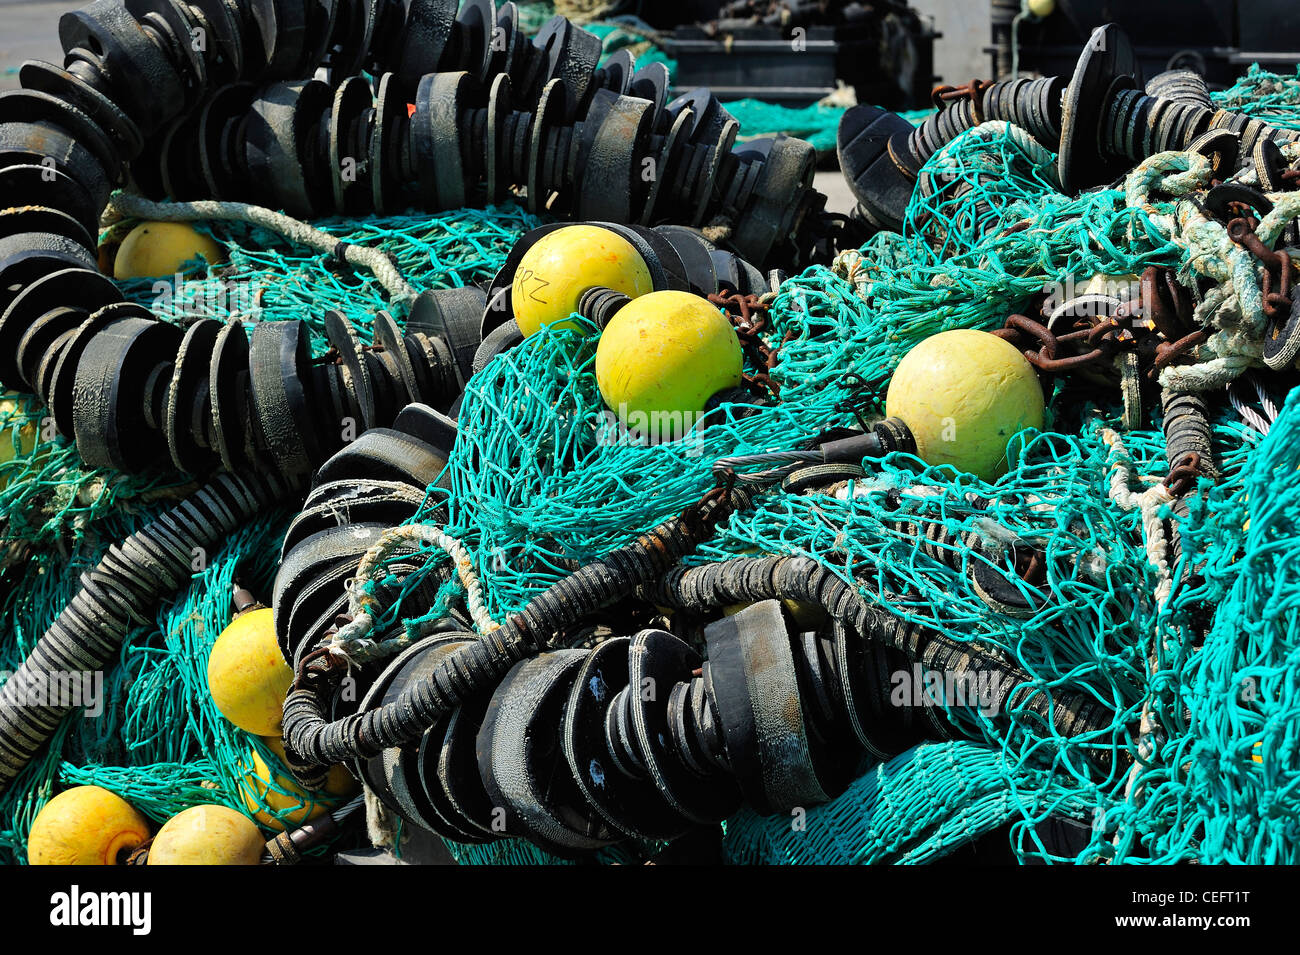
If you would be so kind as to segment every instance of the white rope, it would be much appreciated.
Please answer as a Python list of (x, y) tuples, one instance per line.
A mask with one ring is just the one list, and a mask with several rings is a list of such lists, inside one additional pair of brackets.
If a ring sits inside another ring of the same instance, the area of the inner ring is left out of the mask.
[(210, 200), (159, 203), (137, 195), (117, 191), (110, 197), (110, 210), (123, 217), (140, 218), (161, 221), (177, 221), (216, 220), (249, 222), (277, 233), (298, 244), (327, 254), (341, 247), (344, 260), (351, 264), (371, 271), (395, 304), (406, 306), (417, 296), (417, 292), (407, 283), (389, 257), (380, 250), (341, 242), (337, 237), (316, 229), (305, 223), (265, 207), (245, 203)]
[(1252, 376), (1251, 381), (1253, 387), (1259, 399), (1270, 424), (1276, 421), (1279, 413), (1277, 408), (1271, 397), (1259, 382), (1259, 381)]
[[(367, 835), (373, 847), (392, 851), (397, 848), (397, 833), (399, 822), (395, 814), (380, 801), (368, 785), (363, 790)], [(410, 835), (405, 833), (402, 842)]]
[[(1223, 224), (1207, 216), (1202, 206), (1191, 199), (1192, 193), (1209, 188), (1212, 174), (1208, 158), (1195, 153), (1170, 151), (1144, 159), (1125, 177), (1125, 202), (1132, 208), (1142, 208), (1161, 231), (1188, 251), (1190, 271), (1215, 282), (1195, 309), (1195, 324), (1216, 330), (1194, 353), (1195, 362), (1165, 367), (1158, 378), (1162, 387), (1171, 392), (1202, 392), (1226, 387), (1250, 369), (1263, 366), (1263, 342), (1268, 323), (1262, 293), (1262, 278), (1265, 266), (1246, 249), (1233, 242)], [(1288, 222), (1300, 215), (1300, 193), (1267, 193), (1274, 207), (1260, 222), (1255, 234), (1270, 248)], [(1173, 215), (1159, 213), (1149, 198), (1154, 190), (1179, 198)], [(1297, 151), (1292, 148), (1283, 150), (1288, 156)]]
[[(1111, 465), (1109, 497), (1126, 510), (1138, 509), (1141, 513), (1144, 543), (1149, 561), (1155, 566), (1159, 582), (1155, 590), (1157, 613), (1163, 608), (1172, 590), (1172, 578), (1168, 563), (1170, 544), (1158, 512), (1162, 506), (1173, 500), (1173, 495), (1163, 483), (1158, 483), (1140, 493), (1132, 491), (1129, 486), (1132, 479), (1131, 460), (1119, 434), (1106, 427), (1100, 435), (1114, 457)], [(1140, 791), (1137, 785), (1138, 776), (1157, 726), (1150, 698), (1143, 704), (1137, 744), (1138, 752), (1125, 784), (1125, 802), (1135, 800)], [(1158, 636), (1152, 642), (1147, 662), (1148, 676), (1153, 678), (1159, 670)], [(1121, 835), (1118, 831), (1111, 842), (1117, 846)]]
[(1227, 389), (1228, 398), (1232, 406), (1245, 421), (1257, 431), (1266, 436), (1270, 429), (1270, 422), (1252, 408), (1246, 405), (1235, 392), (1231, 384)]
[(370, 637), (376, 622), (373, 612), (379, 609), (378, 602), (363, 587), (380, 575), (383, 562), (395, 549), (405, 543), (436, 546), (451, 557), (456, 571), (466, 590), (466, 604), (478, 633), (485, 634), (501, 627), (490, 616), (483, 599), (483, 588), (467, 551), (459, 540), (449, 536), (436, 526), (415, 524), (395, 527), (384, 532), (362, 557), (354, 577), (346, 584), (349, 595), (348, 613), (353, 619), (337, 631), (326, 647), (330, 654), (351, 664), (389, 655), (407, 644), (406, 634), (384, 641), (375, 642)]
[(1159, 482), (1141, 492), (1134, 492), (1129, 486), (1133, 480), (1131, 462), (1121, 437), (1112, 429), (1104, 428), (1101, 436), (1113, 455), (1110, 471), (1109, 497), (1125, 510), (1139, 510), (1142, 519), (1144, 544), (1148, 559), (1157, 572), (1158, 583), (1155, 589), (1157, 605), (1163, 606), (1172, 588), (1172, 578), (1169, 562), (1170, 543), (1158, 510), (1175, 499), (1169, 487)]
[(857, 296), (864, 300), (869, 300), (870, 294), (871, 280), (861, 251), (856, 249), (850, 249), (839, 253), (835, 258), (830, 267), (832, 272), (852, 285)]

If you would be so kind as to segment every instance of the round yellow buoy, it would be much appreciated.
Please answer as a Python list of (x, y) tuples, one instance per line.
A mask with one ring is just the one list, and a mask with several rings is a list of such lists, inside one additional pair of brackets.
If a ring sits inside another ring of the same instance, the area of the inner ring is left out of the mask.
[(1028, 0), (1028, 10), (1031, 15), (1040, 19), (1050, 16), (1056, 10), (1056, 0)]
[(150, 848), (147, 863), (151, 865), (258, 865), (265, 848), (265, 839), (254, 823), (246, 816), (225, 806), (208, 804), (189, 808), (172, 817), (163, 825)]
[(224, 262), (224, 253), (220, 245), (188, 224), (175, 222), (144, 222), (132, 229), (123, 241), (117, 252), (114, 263), (113, 274), (115, 279), (168, 276), (175, 274), (185, 262), (202, 258), (211, 266)]
[(596, 352), (595, 369), (599, 390), (606, 404), (621, 415), (668, 413), (696, 414), (702, 412), (708, 399), (720, 390), (740, 384), (744, 360), (740, 342), (730, 322), (707, 299), (682, 291), (658, 291), (637, 298), (619, 310), (602, 333)]
[[(38, 426), (35, 420), (19, 425), (15, 418), (6, 426), (0, 429), (0, 465), (5, 463), (20, 455), (24, 456), (30, 454), (35, 448), (38, 432)], [(22, 411), (15, 392), (6, 392), (0, 399), (0, 419), (10, 416), (15, 416)], [(0, 474), (0, 491), (7, 487), (9, 480), (8, 476)]]
[(292, 682), (293, 674), (281, 655), (276, 638), (272, 610), (264, 607), (248, 611), (236, 617), (220, 634), (211, 651), (207, 671), (209, 688), (218, 710), (234, 725), (250, 733), (263, 736), (280, 734), (284, 699)]
[[(331, 767), (324, 790), (310, 794), (298, 785), (290, 776), (273, 771), (256, 749), (251, 752), (251, 765), (240, 765), (247, 770), (240, 786), (240, 796), (244, 805), (260, 824), (275, 829), (294, 827), (319, 816), (340, 804), (344, 798), (354, 795), (361, 786), (341, 764)], [(282, 762), (285, 757), (283, 743), (276, 737), (263, 737), (263, 740)], [(263, 805), (274, 811), (293, 810), (278, 817), (262, 809)]]
[(34, 820), (28, 839), (28, 862), (33, 865), (112, 865), (122, 863), (130, 852), (148, 840), (150, 829), (148, 820), (121, 797), (98, 786), (78, 786), (58, 794), (46, 804)]
[(1045, 407), (1042, 390), (1033, 367), (1012, 344), (985, 331), (955, 330), (931, 336), (913, 348), (897, 366), (886, 395), (886, 414), (903, 420), (916, 440), (918, 456), (930, 465), (947, 464), (991, 482), (1007, 470), (1006, 445), (1011, 436), (1025, 428), (1043, 428)]
[(528, 337), (544, 326), (554, 324), (560, 328), (572, 328), (574, 323), (563, 321), (576, 311), (580, 297), (591, 288), (606, 287), (635, 298), (653, 291), (651, 275), (643, 257), (629, 241), (609, 229), (587, 225), (574, 225), (557, 229), (543, 237), (524, 253), (514, 275), (511, 298), (516, 321), (523, 335)]

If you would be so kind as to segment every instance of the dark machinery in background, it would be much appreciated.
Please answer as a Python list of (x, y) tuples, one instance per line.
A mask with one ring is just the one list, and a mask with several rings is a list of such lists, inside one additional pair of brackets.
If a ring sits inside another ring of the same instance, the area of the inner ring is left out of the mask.
[(835, 91), (838, 80), (855, 89), (858, 101), (902, 109), (926, 107), (933, 82), (933, 41), (938, 35), (904, 1), (888, 0), (867, 3), (838, 0), (741, 0), (721, 7), (709, 22), (678, 26), (664, 38), (665, 51), (677, 61), (676, 84), (684, 89), (707, 85), (722, 100), (752, 98), (794, 106), (806, 106)]
[[(1057, 0), (1054, 11), (1043, 17), (1021, 17), (1014, 30), (1020, 74), (1065, 75), (1071, 71), (1079, 46), (1087, 40), (1095, 27), (1114, 22), (1133, 38), (1135, 50), (1144, 75), (1151, 76), (1168, 69), (1190, 69), (1202, 75), (1213, 86), (1230, 86), (1252, 62), (1274, 71), (1287, 72), (1300, 61), (1300, 5), (1293, 0), (1145, 0), (1121, 3), (1113, 0)], [(992, 0), (992, 60), (995, 79), (1007, 78), (1013, 71), (1013, 23), (1023, 10), (1020, 0)]]

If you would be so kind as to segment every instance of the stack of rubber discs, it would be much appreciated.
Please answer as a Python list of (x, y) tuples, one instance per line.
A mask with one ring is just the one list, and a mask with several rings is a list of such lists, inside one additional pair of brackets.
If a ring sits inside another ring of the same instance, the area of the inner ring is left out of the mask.
[[(334, 82), (315, 78), (223, 85), (163, 130), (132, 173), (147, 195), (251, 201), (283, 209), (296, 216), (383, 214), (414, 206), (430, 212), (498, 202), (523, 188), (529, 210), (563, 217), (646, 224), (670, 222), (703, 227), (723, 216), (733, 223), (731, 242), (736, 251), (761, 264), (779, 247), (785, 260), (798, 250), (789, 239), (820, 211), (824, 199), (810, 187), (816, 154), (809, 143), (783, 137), (752, 142), (733, 150), (739, 126), (711, 92), (702, 89), (668, 102), (669, 74), (661, 62), (639, 69), (624, 51), (597, 68), (600, 46), (593, 36), (557, 18), (534, 41), (502, 55), (486, 56), (490, 41), (488, 4), (465, 4), (479, 14), (429, 47), (421, 76), (404, 67), (376, 74), (375, 82), (353, 75)], [(446, 5), (435, 14), (461, 25)], [(513, 25), (499, 35), (519, 37)]]
[[(314, 363), (305, 323), (263, 323), (249, 334), (241, 322), (202, 321), (182, 331), (129, 301), (96, 268), (97, 222), (112, 189), (129, 180), (187, 198), (243, 195), (305, 215), (382, 211), (414, 203), (439, 208), (499, 198), (522, 185), (533, 207), (624, 221), (662, 219), (698, 224), (724, 213), (733, 217), (736, 243), (768, 258), (819, 208), (808, 145), (788, 139), (731, 152), (737, 126), (709, 93), (666, 104), (667, 76), (660, 66), (637, 71), (629, 56), (617, 56), (598, 69), (598, 40), (557, 16), (530, 43), (519, 32), (514, 4), (348, 0), (256, 0), (245, 5), (228, 0), (97, 0), (59, 20), (65, 65), (26, 62), (19, 73), (23, 89), (0, 95), (0, 386), (39, 394), (88, 464), (133, 472), (168, 465), (187, 471), (255, 469), (302, 476), (327, 457), (350, 429), (386, 423), (409, 401), (450, 409), (471, 372), (483, 301), (475, 294), (425, 292), (424, 320), (400, 333), (388, 315), (374, 316), (374, 347), (361, 348), (347, 317), (332, 317), (329, 361)], [(658, 177), (641, 176), (647, 157), (660, 162)], [(613, 172), (627, 181), (627, 190), (608, 189)], [(379, 77), (373, 89), (358, 71)]]
[[(1219, 178), (1227, 178), (1240, 166), (1251, 162), (1258, 143), (1294, 141), (1300, 133), (1276, 128), (1246, 115), (1213, 108), (1203, 81), (1185, 71), (1171, 71), (1142, 84), (1140, 66), (1131, 41), (1116, 24), (1097, 28), (1069, 77), (1009, 80), (947, 92), (947, 98), (935, 98), (938, 112), (914, 129), (898, 115), (865, 104), (846, 112), (837, 136), (840, 161), (864, 219), (875, 228), (899, 231), (913, 187), (926, 160), (960, 134), (984, 121), (1004, 121), (1022, 128), (1058, 157), (1057, 168), (1062, 190), (1071, 194), (1115, 181), (1140, 160), (1166, 150), (1209, 149), (1200, 139), (1211, 132), (1232, 134), (1236, 142), (1232, 168), (1222, 169)], [(1217, 137), (1213, 148), (1222, 148), (1222, 138)]]

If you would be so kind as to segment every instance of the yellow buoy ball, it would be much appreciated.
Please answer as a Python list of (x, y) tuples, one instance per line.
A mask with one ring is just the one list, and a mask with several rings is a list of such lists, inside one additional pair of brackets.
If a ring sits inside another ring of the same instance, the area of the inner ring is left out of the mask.
[(718, 308), (703, 298), (683, 291), (658, 291), (637, 298), (619, 310), (601, 334), (594, 363), (598, 387), (607, 406), (639, 427), (631, 417), (640, 414), (697, 414), (703, 411), (707, 400), (719, 391), (740, 384), (744, 358), (736, 331)]
[(1044, 397), (1034, 369), (1012, 344), (985, 331), (955, 330), (929, 337), (906, 354), (894, 373), (886, 397), (886, 414), (902, 419), (916, 439), (918, 457), (932, 465), (947, 464), (991, 482), (1007, 470), (1006, 443), (1016, 432), (1044, 426)]
[[(20, 424), (22, 409), (14, 392), (8, 392), (0, 397), (0, 421), (9, 421), (6, 425), (0, 429), (0, 465), (12, 460), (17, 456), (26, 456), (34, 450), (38, 433), (38, 426), (35, 420)], [(0, 472), (0, 491), (8, 485), (9, 476)]]
[[(274, 772), (259, 752), (254, 749), (248, 764), (240, 765), (247, 770), (240, 785), (240, 794), (243, 804), (259, 823), (269, 828), (280, 829), (295, 827), (338, 806), (344, 798), (354, 795), (360, 788), (359, 783), (341, 764), (331, 767), (324, 790), (310, 794), (300, 787), (292, 777), (279, 771)], [(263, 741), (283, 763), (285, 756), (282, 740), (274, 737), (264, 737)], [(277, 817), (266, 811), (263, 806), (277, 812), (292, 810)]]
[(1049, 16), (1055, 11), (1056, 5), (1056, 0), (1028, 0), (1028, 10), (1031, 15), (1038, 18), (1045, 18)]
[(149, 850), (148, 865), (259, 865), (265, 848), (265, 839), (254, 823), (241, 813), (222, 805), (199, 805), (182, 811), (167, 821), (159, 831)]
[(123, 863), (129, 853), (148, 840), (150, 831), (148, 820), (121, 797), (99, 786), (79, 786), (62, 792), (49, 801), (34, 820), (28, 839), (28, 862), (33, 865), (111, 865)]
[(220, 634), (211, 651), (207, 671), (209, 688), (217, 708), (234, 725), (250, 733), (263, 736), (280, 734), (284, 699), (293, 680), (292, 670), (285, 662), (278, 647), (271, 608), (259, 608), (244, 613), (234, 619)]
[(113, 274), (115, 279), (173, 276), (185, 262), (202, 258), (211, 266), (224, 261), (223, 249), (213, 239), (185, 223), (163, 222), (144, 222), (132, 229), (119, 247), (114, 261)]
[(511, 298), (516, 321), (523, 335), (529, 336), (544, 326), (556, 323), (558, 328), (572, 328), (574, 323), (564, 321), (577, 310), (578, 301), (585, 292), (595, 287), (606, 287), (636, 298), (654, 290), (651, 275), (643, 257), (629, 241), (609, 229), (587, 225), (575, 225), (556, 229), (543, 237), (524, 253), (514, 275)]

